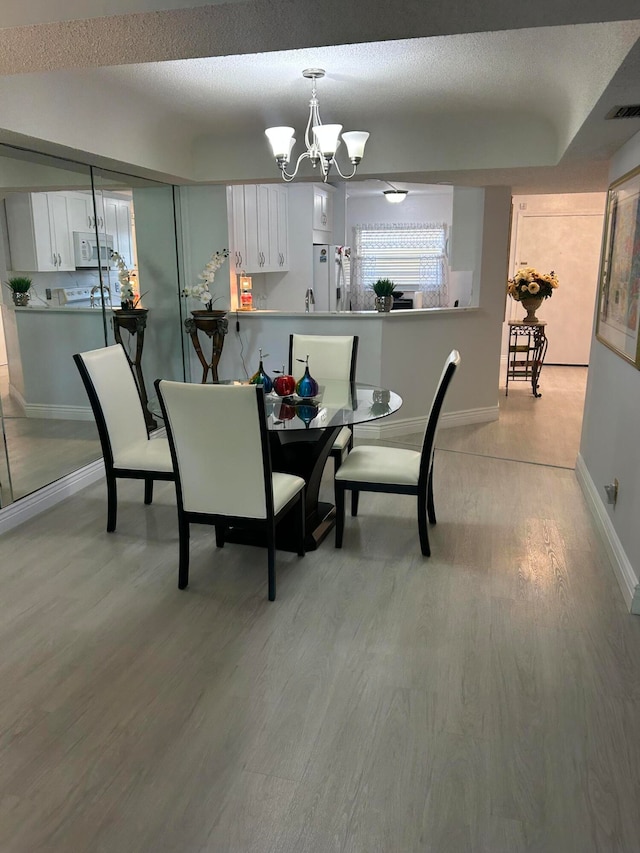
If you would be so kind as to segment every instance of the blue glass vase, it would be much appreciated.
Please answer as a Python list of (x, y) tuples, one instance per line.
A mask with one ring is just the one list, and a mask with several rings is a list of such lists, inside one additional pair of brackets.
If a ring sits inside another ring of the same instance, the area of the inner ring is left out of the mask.
[(273, 385), (272, 379), (267, 375), (264, 369), (262, 351), (260, 348), (259, 353), (259, 367), (257, 372), (250, 378), (249, 383), (253, 385), (262, 385), (265, 393), (270, 393), (272, 389)]
[(300, 398), (310, 398), (314, 397), (318, 394), (319, 388), (317, 381), (309, 374), (308, 357), (307, 355), (305, 363), (305, 370), (304, 375), (300, 378), (296, 384), (296, 392)]

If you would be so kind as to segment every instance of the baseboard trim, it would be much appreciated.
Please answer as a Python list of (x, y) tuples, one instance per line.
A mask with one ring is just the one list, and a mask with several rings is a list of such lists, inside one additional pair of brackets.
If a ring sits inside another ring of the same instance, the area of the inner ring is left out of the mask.
[[(354, 434), (356, 438), (371, 438), (382, 439), (425, 432), (427, 419), (426, 415), (418, 417), (395, 419), (387, 423), (385, 419), (366, 424), (359, 424), (354, 427)], [(441, 429), (488, 422), (498, 420), (499, 414), (499, 406), (495, 406), (445, 413), (441, 415), (439, 425)]]
[(104, 477), (104, 465), (103, 460), (99, 459), (68, 475), (20, 499), (0, 510), (0, 535), (12, 529), (93, 483)]
[(581, 455), (578, 454), (576, 464), (576, 477), (585, 497), (589, 509), (595, 523), (596, 528), (602, 539), (617, 580), (626, 603), (631, 613), (640, 615), (640, 583), (620, 541), (604, 503)]
[(25, 416), (29, 418), (73, 420), (80, 421), (90, 421), (95, 418), (90, 407), (63, 405), (33, 404), (25, 404), (24, 407)]

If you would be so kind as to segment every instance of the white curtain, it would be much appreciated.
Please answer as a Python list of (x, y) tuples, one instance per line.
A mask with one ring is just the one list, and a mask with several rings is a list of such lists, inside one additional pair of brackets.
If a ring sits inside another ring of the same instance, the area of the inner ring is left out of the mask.
[(354, 225), (351, 264), (351, 302), (353, 310), (373, 309), (375, 296), (371, 290), (372, 284), (379, 278), (388, 278), (395, 282), (397, 290), (422, 291), (423, 307), (447, 307), (449, 303), (448, 294), (448, 267), (446, 255), (447, 223), (377, 223)]

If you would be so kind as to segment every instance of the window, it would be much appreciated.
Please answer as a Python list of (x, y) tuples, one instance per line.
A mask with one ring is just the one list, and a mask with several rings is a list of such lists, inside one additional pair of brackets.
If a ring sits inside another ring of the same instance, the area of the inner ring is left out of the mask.
[[(379, 278), (388, 278), (395, 282), (397, 290), (410, 295), (417, 290), (423, 291), (423, 303), (430, 307), (446, 307), (448, 303), (447, 292), (447, 274), (446, 251), (447, 227), (446, 223), (386, 224), (359, 225), (354, 228), (354, 251), (352, 259), (353, 271), (352, 291), (359, 291), (363, 302), (369, 301), (366, 297), (372, 284)], [(370, 307), (366, 303), (361, 307)]]

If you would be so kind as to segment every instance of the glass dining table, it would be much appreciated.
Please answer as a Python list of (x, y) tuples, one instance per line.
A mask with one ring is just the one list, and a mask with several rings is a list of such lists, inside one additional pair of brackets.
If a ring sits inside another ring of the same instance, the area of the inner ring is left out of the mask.
[[(343, 427), (367, 423), (386, 417), (399, 410), (402, 404), (402, 398), (392, 390), (356, 382), (318, 379), (319, 391), (313, 398), (279, 397), (272, 392), (264, 395), (270, 442), (272, 470), (294, 474), (305, 479), (306, 531), (306, 550), (315, 550), (335, 525), (335, 508), (332, 503), (319, 501), (319, 494), (323, 472), (334, 442)], [(279, 549), (297, 552), (296, 522), (286, 516), (279, 522), (276, 532), (276, 545)], [(226, 536), (227, 541), (261, 545), (254, 531), (238, 527), (229, 529)], [(246, 381), (227, 380), (220, 384), (246, 384)], [(160, 412), (154, 399), (150, 405), (155, 415)]]
[[(334, 442), (343, 427), (371, 422), (390, 415), (399, 410), (402, 404), (402, 398), (391, 390), (356, 382), (340, 381), (319, 381), (319, 393), (311, 400), (297, 397), (280, 398), (271, 393), (265, 397), (273, 470), (299, 475), (306, 481), (306, 550), (315, 550), (335, 525), (335, 510), (333, 503), (321, 502), (319, 496), (322, 475)], [(295, 526), (284, 517), (277, 530), (277, 546), (282, 549), (296, 551)]]

